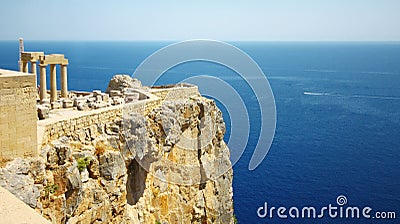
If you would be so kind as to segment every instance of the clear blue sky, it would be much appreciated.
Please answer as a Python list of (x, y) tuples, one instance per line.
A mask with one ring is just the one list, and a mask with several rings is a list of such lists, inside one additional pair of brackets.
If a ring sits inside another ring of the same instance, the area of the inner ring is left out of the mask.
[(221, 40), (311, 41), (400, 41), (400, 0), (248, 0), (204, 0), (200, 1), (156, 0), (141, 1), (129, 0), (18, 0), (6, 0), (0, 2), (0, 40), (16, 40), (19, 36), (29, 40), (181, 40), (197, 38), (207, 38)]

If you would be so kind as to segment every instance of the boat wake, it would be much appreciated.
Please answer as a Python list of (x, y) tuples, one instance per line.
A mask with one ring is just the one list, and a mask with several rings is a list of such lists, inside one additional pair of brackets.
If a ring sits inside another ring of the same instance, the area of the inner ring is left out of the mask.
[(313, 92), (304, 92), (304, 95), (317, 96), (331, 96), (333, 95), (329, 93), (325, 93)]
[(318, 92), (306, 92), (306, 91), (302, 94), (310, 96), (327, 96), (334, 97), (353, 98), (357, 98), (370, 99), (374, 99), (391, 100), (400, 100), (400, 97), (392, 96), (385, 96), (367, 95), (347, 95), (337, 94)]

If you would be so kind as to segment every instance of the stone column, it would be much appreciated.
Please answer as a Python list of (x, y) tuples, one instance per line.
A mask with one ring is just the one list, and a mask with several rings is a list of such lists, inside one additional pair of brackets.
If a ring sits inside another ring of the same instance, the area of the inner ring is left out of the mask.
[(22, 72), (23, 72), (23, 62), (21, 61), (19, 61), (19, 71)]
[(61, 96), (62, 98), (66, 98), (68, 97), (68, 93), (67, 76), (67, 65), (61, 65)]
[(46, 100), (46, 94), (47, 90), (46, 83), (46, 66), (48, 65), (44, 65), (40, 64), (39, 67), (40, 65), (40, 102), (42, 103), (45, 98)]
[(36, 61), (31, 61), (31, 73), (35, 75), (37, 74)]
[(27, 73), (28, 73), (28, 62), (27, 61), (23, 61), (22, 64), (22, 72)]
[(57, 90), (56, 69), (56, 65), (54, 64), (50, 64), (50, 100), (51, 102), (55, 102), (57, 99)]
[(31, 73), (35, 75), (35, 87), (37, 87), (37, 72), (36, 61), (31, 61)]

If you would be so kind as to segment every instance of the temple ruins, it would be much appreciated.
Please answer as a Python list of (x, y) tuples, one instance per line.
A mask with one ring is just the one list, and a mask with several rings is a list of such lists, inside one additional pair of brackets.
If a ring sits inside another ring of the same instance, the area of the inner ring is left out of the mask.
[[(142, 86), (139, 80), (133, 78), (128, 75), (116, 75), (112, 78), (106, 91), (94, 90), (90, 92), (68, 90), (67, 66), (70, 61), (62, 54), (46, 54), (42, 52), (32, 52), (24, 51), (23, 43), (20, 47), (19, 72), (10, 70), (0, 69), (0, 158), (7, 159), (37, 155), (39, 148), (62, 135), (68, 136), (72, 133), (80, 133), (79, 136), (84, 136), (89, 133), (88, 128), (96, 124), (107, 122), (111, 122), (123, 113), (137, 113), (145, 115), (159, 106), (166, 100), (200, 96), (197, 86), (189, 84), (181, 84), (155, 87)], [(57, 89), (57, 77), (56, 72), (58, 66), (60, 67), (61, 85), (60, 95)], [(47, 84), (46, 75), (48, 64), (50, 71), (50, 91), (47, 91)], [(39, 74), (39, 87), (36, 81)], [(36, 70), (39, 65), (39, 72)]]
[(37, 75), (37, 63), (39, 62), (40, 85), (39, 90), (40, 91), (39, 95), (41, 103), (48, 103), (47, 96), (47, 90), (46, 69), (49, 64), (50, 66), (50, 102), (56, 102), (58, 98), (57, 87), (56, 69), (59, 64), (61, 71), (61, 98), (68, 98), (67, 70), (68, 61), (63, 54), (54, 54), (44, 55), (44, 52), (21, 52), (21, 62), (22, 60), (21, 72), (28, 72), (28, 64), (30, 63), (31, 68), (30, 73)]

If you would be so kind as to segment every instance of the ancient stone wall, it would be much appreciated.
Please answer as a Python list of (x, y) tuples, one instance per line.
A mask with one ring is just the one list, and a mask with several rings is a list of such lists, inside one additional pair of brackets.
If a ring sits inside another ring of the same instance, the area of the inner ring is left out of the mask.
[(200, 96), (200, 94), (197, 86), (187, 85), (189, 86), (181, 87), (174, 87), (168, 88), (152, 89), (150, 92), (163, 100), (171, 100), (182, 99), (186, 99), (190, 96)]
[(140, 114), (145, 115), (155, 108), (160, 106), (162, 101), (157, 98), (155, 99), (151, 99), (139, 101), (133, 103), (122, 105), (104, 108), (85, 112), (80, 112), (83, 114), (78, 116), (72, 117), (66, 117), (65, 119), (59, 120), (55, 122), (50, 122), (45, 125), (43, 136), (41, 142), (41, 146), (45, 145), (54, 140), (62, 136), (71, 136), (75, 134), (83, 136), (84, 139), (85, 131), (90, 133), (90, 128), (94, 126), (103, 125), (114, 122), (121, 119), (123, 113), (136, 113)]
[[(104, 124), (114, 122), (122, 117), (122, 114), (138, 113), (139, 114), (146, 115), (155, 108), (159, 107), (166, 100), (187, 99), (191, 96), (200, 96), (197, 86), (190, 86), (186, 87), (177, 87), (151, 90), (151, 93), (156, 96), (149, 99), (137, 101), (129, 104), (122, 105), (94, 110), (85, 112), (81, 112), (81, 115), (70, 118), (70, 117), (47, 124), (41, 142), (42, 146), (47, 144), (53, 140), (57, 139), (61, 136), (70, 136), (75, 133), (83, 132), (94, 125)], [(84, 136), (84, 133), (80, 134)]]
[(93, 113), (88, 113), (84, 115), (57, 121), (53, 123), (46, 124), (41, 144), (42, 145), (48, 144), (49, 142), (62, 136), (70, 136), (73, 134), (80, 135), (82, 131), (84, 136), (84, 131), (94, 125), (101, 123), (106, 123), (113, 122), (116, 118), (121, 116), (121, 107), (117, 106), (118, 107), (107, 108), (107, 110), (101, 109), (93, 111)]
[(35, 77), (33, 74), (23, 73), (0, 69), (0, 156), (4, 159), (8, 159), (27, 156), (33, 156), (37, 154), (37, 123), (36, 100), (36, 94)]

